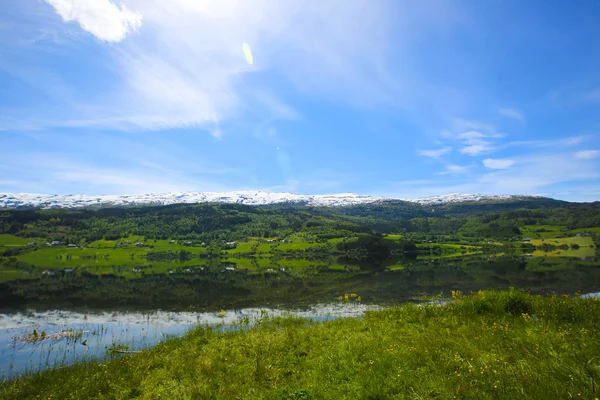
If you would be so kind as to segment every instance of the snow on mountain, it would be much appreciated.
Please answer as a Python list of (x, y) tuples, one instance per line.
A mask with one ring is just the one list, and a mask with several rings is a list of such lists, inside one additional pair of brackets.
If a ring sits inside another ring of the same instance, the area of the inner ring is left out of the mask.
[(74, 194), (66, 195), (56, 195), (21, 193), (0, 193), (0, 208), (74, 208), (107, 206), (118, 207), (137, 205), (159, 205), (204, 203), (208, 202), (233, 203), (251, 205), (263, 205), (289, 202), (294, 203), (301, 203), (314, 206), (346, 206), (372, 203), (389, 200), (399, 200), (417, 203), (424, 205), (430, 205), (469, 201), (500, 200), (507, 200), (518, 196), (481, 195), (477, 194), (451, 194), (422, 198), (399, 198), (368, 196), (349, 193), (326, 195), (301, 195), (289, 193), (278, 193), (259, 191), (236, 191), (232, 192), (191, 192), (157, 193), (122, 195), (110, 195), (94, 196)]

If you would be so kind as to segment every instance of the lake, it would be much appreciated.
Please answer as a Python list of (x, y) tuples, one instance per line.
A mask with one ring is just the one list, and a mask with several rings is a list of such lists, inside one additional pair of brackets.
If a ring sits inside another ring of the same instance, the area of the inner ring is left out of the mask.
[[(600, 267), (595, 258), (541, 257), (505, 257), (476, 255), (449, 259), (442, 258), (396, 259), (374, 265), (364, 262), (339, 265), (295, 268), (268, 266), (252, 273), (232, 263), (181, 268), (175, 263), (167, 274), (145, 273), (133, 278), (110, 274), (95, 275), (92, 271), (80, 270), (38, 278), (0, 283), (0, 377), (7, 379), (22, 374), (81, 361), (119, 356), (124, 352), (137, 351), (172, 337), (182, 335), (194, 326), (211, 326), (217, 329), (234, 329), (242, 320), (250, 324), (266, 313), (271, 316), (291, 314), (316, 320), (363, 315), (367, 310), (412, 301), (424, 301), (434, 296), (449, 297), (452, 290), (467, 292), (483, 289), (506, 289), (513, 287), (535, 293), (600, 293)], [(343, 294), (355, 294), (346, 302)]]

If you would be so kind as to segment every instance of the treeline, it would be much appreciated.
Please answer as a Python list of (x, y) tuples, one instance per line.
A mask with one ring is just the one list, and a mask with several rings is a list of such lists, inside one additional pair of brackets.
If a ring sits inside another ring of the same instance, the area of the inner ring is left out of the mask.
[(360, 224), (339, 218), (330, 218), (297, 209), (284, 212), (257, 207), (226, 204), (200, 204), (120, 209), (72, 210), (3, 211), (0, 215), (0, 232), (26, 237), (77, 243), (83, 240), (89, 242), (101, 239), (116, 240), (134, 235), (152, 239), (166, 239), (208, 241), (219, 240), (242, 240), (248, 236), (267, 237), (286, 236), (301, 230), (312, 230), (316, 232), (333, 231), (368, 232), (372, 230), (367, 224)]
[[(304, 232), (316, 241), (356, 234), (409, 233), (414, 237), (429, 235), (458, 235), (469, 237), (487, 237), (508, 238), (520, 235), (520, 227), (527, 225), (561, 225), (570, 229), (600, 226), (600, 203), (580, 204), (560, 202), (543, 198), (537, 202), (532, 200), (504, 203), (483, 204), (476, 203), (452, 204), (433, 207), (399, 201), (385, 202), (345, 207), (315, 207), (284, 205), (263, 207), (232, 204), (200, 204), (90, 210), (86, 209), (70, 210), (0, 210), (0, 232), (28, 238), (40, 238), (50, 241), (55, 240), (72, 243), (90, 242), (101, 239), (115, 240), (132, 236), (141, 236), (149, 240), (159, 239), (189, 240), (210, 242), (220, 240), (243, 240), (249, 237), (286, 237), (293, 233)], [(513, 209), (518, 206), (531, 208)]]
[(502, 213), (490, 213), (479, 216), (466, 219), (459, 232), (465, 236), (478, 237), (485, 237), (508, 238), (521, 235), (520, 227), (527, 225), (554, 225), (563, 226), (568, 230), (582, 228), (596, 227), (600, 226), (600, 203), (591, 203), (566, 208), (533, 210), (519, 210)]

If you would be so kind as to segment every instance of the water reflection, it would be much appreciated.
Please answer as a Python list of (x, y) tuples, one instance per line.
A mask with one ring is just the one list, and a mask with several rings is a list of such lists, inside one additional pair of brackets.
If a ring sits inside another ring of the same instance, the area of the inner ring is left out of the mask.
[(9, 379), (19, 375), (93, 359), (100, 359), (124, 353), (135, 352), (154, 345), (170, 337), (180, 336), (195, 326), (210, 326), (216, 329), (235, 329), (241, 321), (250, 326), (259, 319), (265, 316), (293, 315), (319, 321), (336, 318), (363, 315), (367, 310), (378, 308), (372, 305), (334, 303), (336, 304), (319, 304), (304, 310), (285, 311), (277, 309), (262, 309), (254, 308), (213, 312), (171, 312), (159, 311), (147, 313), (110, 312), (94, 313), (83, 313), (71, 311), (58, 310), (0, 315), (0, 378)]
[[(195, 325), (209, 325), (229, 329), (239, 321), (255, 321), (265, 309), (271, 316), (289, 312), (305, 318), (320, 319), (362, 315), (367, 309), (421, 299), (426, 295), (449, 295), (452, 290), (467, 292), (483, 289), (507, 289), (511, 287), (537, 293), (600, 293), (600, 266), (595, 258), (504, 256), (481, 254), (450, 258), (432, 254), (427, 256), (405, 257), (381, 260), (365, 259), (312, 260), (282, 259), (276, 260), (244, 259), (194, 265), (174, 263), (139, 267), (132, 271), (116, 268), (107, 273), (85, 268), (40, 275), (35, 278), (0, 283), (0, 375), (9, 378), (24, 372), (65, 365), (78, 361), (106, 357), (107, 350), (116, 348), (134, 351), (150, 346), (173, 335), (180, 336)], [(356, 293), (361, 296), (362, 303), (349, 306), (336, 299), (345, 293)]]
[(166, 310), (179, 311), (214, 311), (224, 308), (228, 310), (254, 307), (295, 309), (333, 301), (342, 293), (359, 293), (365, 302), (373, 304), (392, 304), (411, 300), (426, 295), (449, 294), (451, 290), (474, 291), (481, 289), (505, 289), (512, 287), (536, 293), (600, 292), (600, 269), (596, 258), (536, 257), (475, 255), (461, 258), (399, 258), (384, 260), (338, 260), (334, 263), (310, 260), (280, 260), (266, 264), (261, 260), (240, 259), (212, 265), (178, 266), (175, 262), (161, 274), (148, 267), (136, 275), (115, 273), (94, 274), (90, 269), (30, 279), (0, 283), (0, 312), (8, 313), (27, 310), (69, 309), (88, 312), (101, 310), (140, 311)]

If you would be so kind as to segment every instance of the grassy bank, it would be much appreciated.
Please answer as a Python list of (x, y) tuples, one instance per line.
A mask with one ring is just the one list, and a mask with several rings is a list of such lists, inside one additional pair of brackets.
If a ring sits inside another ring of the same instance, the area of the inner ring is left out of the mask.
[(197, 329), (183, 338), (165, 342), (150, 350), (100, 363), (92, 363), (57, 370), (0, 384), (0, 397), (8, 399), (31, 398), (79, 399), (100, 398), (188, 399), (201, 398), (247, 399), (385, 399), (389, 398), (438, 399), (539, 399), (568, 398), (595, 399), (600, 396), (600, 334), (597, 329), (600, 319), (600, 301), (565, 297), (540, 297), (512, 292), (483, 292), (465, 297), (456, 292), (456, 302), (443, 306), (422, 306), (409, 305), (369, 313), (362, 319), (338, 320), (316, 324), (293, 318), (263, 319), (255, 328), (223, 333), (208, 329)]

